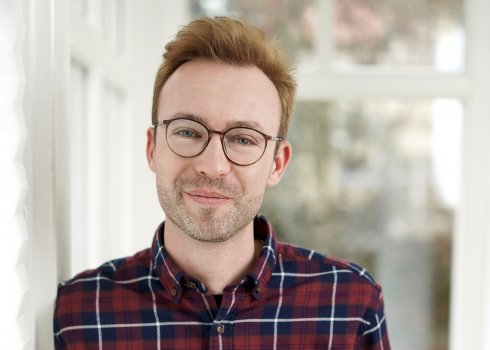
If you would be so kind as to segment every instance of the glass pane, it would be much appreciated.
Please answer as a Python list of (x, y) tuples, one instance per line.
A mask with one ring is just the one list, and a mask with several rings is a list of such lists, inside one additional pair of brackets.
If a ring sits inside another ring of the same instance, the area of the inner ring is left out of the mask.
[(110, 48), (112, 50), (119, 54), (124, 53), (126, 46), (127, 37), (126, 33), (127, 21), (127, 11), (126, 13), (127, 4), (125, 0), (107, 0), (102, 3), (103, 33), (103, 38)]
[(273, 0), (251, 1), (229, 0), (190, 0), (192, 17), (226, 15), (240, 17), (261, 28), (270, 35), (279, 38), (290, 56), (299, 62), (328, 65), (337, 68), (351, 68), (357, 66), (373, 66), (391, 68), (418, 68), (447, 72), (461, 72), (465, 67), (465, 30), (463, 22), (463, 0), (416, 0), (412, 1), (394, 0), (348, 0), (322, 1)]
[(417, 0), (411, 1), (395, 0), (335, 0), (334, 5), (334, 40), (335, 54), (332, 62), (337, 66), (370, 65), (396, 67), (412, 66), (434, 69), (447, 72), (455, 72), (464, 70), (464, 60), (465, 38), (463, 22), (463, 0)]
[(109, 82), (105, 82), (102, 87), (102, 101), (100, 114), (103, 120), (100, 125), (104, 132), (100, 141), (104, 146), (99, 152), (103, 154), (103, 157), (99, 158), (98, 170), (100, 174), (106, 174), (99, 178), (98, 191), (104, 194), (100, 196), (98, 214), (100, 219), (101, 231), (107, 233), (99, 236), (96, 242), (98, 247), (105, 247), (104, 251), (100, 251), (101, 255), (96, 258), (103, 261), (109, 259), (117, 253), (117, 251), (112, 234), (116, 232), (123, 237), (127, 229), (123, 224), (126, 219), (121, 214), (122, 206), (128, 202), (126, 191), (122, 190), (122, 183), (130, 183), (121, 181), (126, 179), (128, 169), (123, 168), (129, 153), (126, 152), (125, 140), (129, 140), (124, 130), (127, 123), (127, 113), (125, 113), (125, 105), (126, 97), (120, 88)]
[(72, 22), (74, 21), (77, 26), (87, 26), (83, 28), (76, 28), (84, 31), (97, 32), (98, 35), (103, 35), (102, 30), (105, 18), (103, 18), (102, 7), (103, 3), (99, 1), (95, 0), (71, 0), (70, 2)]
[(127, 38), (127, 4), (126, 0), (118, 0), (115, 4), (116, 8), (115, 19), (115, 26), (114, 30), (115, 42), (115, 46), (118, 53), (123, 53), (126, 51), (127, 43), (126, 44)]
[(88, 0), (72, 0), (71, 2), (71, 6), (72, 16), (77, 17), (79, 17), (85, 20), (87, 20), (87, 19), (89, 15), (89, 7)]
[(307, 56), (311, 55), (313, 51), (317, 33), (316, 26), (318, 7), (316, 0), (273, 0), (251, 1), (229, 0), (191, 0), (191, 14), (193, 17), (226, 15), (241, 18), (259, 27), (272, 37), (277, 37), (281, 42), (289, 56), (299, 60), (303, 60)]
[(459, 201), (459, 188), (462, 117), (462, 105), (459, 100), (451, 99), (419, 100), (366, 99), (338, 102), (298, 102), (288, 137), (293, 146), (293, 159), (282, 183), (267, 193), (262, 212), (271, 219), (283, 239), (329, 254), (351, 260), (365, 266), (383, 285), (386, 302), (389, 328), (393, 349), (446, 349), (448, 332), (450, 260), (454, 213)]

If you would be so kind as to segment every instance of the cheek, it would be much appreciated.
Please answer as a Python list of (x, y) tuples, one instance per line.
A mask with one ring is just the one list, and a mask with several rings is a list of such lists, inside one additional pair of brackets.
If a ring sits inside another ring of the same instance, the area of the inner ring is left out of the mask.
[[(173, 178), (177, 173), (182, 172), (185, 164), (180, 157), (176, 156), (165, 144), (159, 144), (155, 154), (156, 164), (156, 172), (157, 178), (162, 178), (160, 179), (167, 182), (167, 178)], [(161, 142), (165, 142), (165, 140), (158, 140)]]
[(263, 164), (260, 169), (255, 169), (255, 171), (251, 171), (246, 173), (243, 173), (241, 177), (242, 183), (245, 188), (244, 189), (246, 193), (253, 193), (255, 194), (264, 192), (267, 186), (267, 183), (271, 173), (273, 167)]
[[(158, 185), (162, 185), (166, 187), (173, 183), (176, 176), (176, 172), (177, 168), (176, 165), (167, 161), (162, 160), (166, 158), (161, 157), (158, 161), (156, 165), (156, 181)], [(163, 156), (162, 154), (159, 156)]]

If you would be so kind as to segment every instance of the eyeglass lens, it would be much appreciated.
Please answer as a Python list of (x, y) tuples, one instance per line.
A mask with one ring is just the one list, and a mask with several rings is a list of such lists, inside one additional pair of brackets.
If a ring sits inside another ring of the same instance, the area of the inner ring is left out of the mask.
[[(209, 141), (211, 131), (210, 131), (203, 125), (195, 121), (187, 119), (175, 119), (167, 125), (166, 135), (168, 144), (172, 151), (181, 156), (186, 157), (192, 157), (201, 153), (206, 147)], [(227, 130), (222, 137), (222, 143), (224, 151), (227, 156), (232, 162), (242, 165), (249, 165), (259, 160), (264, 152), (267, 142), (264, 136), (259, 132), (254, 129), (239, 127)]]

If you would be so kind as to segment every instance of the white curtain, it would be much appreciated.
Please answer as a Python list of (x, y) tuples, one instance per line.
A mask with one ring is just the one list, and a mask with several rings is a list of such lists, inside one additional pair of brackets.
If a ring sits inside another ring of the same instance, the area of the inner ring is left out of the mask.
[(2, 279), (0, 291), (0, 349), (28, 349), (33, 345), (32, 309), (27, 268), (29, 243), (29, 233), (27, 227), (27, 212), (25, 208), (25, 201), (28, 189), (26, 173), (23, 161), (27, 134), (22, 106), (25, 87), (25, 77), (22, 59), (22, 50), (24, 45), (25, 29), (21, 5), (17, 0), (0, 0), (0, 268)]

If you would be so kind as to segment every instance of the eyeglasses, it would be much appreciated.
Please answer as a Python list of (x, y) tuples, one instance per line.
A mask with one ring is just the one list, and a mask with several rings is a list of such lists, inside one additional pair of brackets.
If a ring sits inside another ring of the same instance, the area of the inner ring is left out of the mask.
[(224, 153), (227, 159), (231, 162), (237, 165), (244, 166), (251, 165), (259, 161), (265, 152), (267, 145), (269, 141), (282, 141), (283, 139), (279, 137), (273, 137), (251, 128), (245, 127), (233, 127), (223, 132), (209, 129), (207, 126), (197, 121), (185, 118), (175, 118), (177, 119), (164, 120), (154, 125), (155, 133), (158, 126), (166, 125), (166, 140), (169, 147), (174, 153), (182, 157), (187, 158), (194, 157), (202, 153), (206, 148), (210, 140), (213, 133), (220, 135), (221, 142)]

